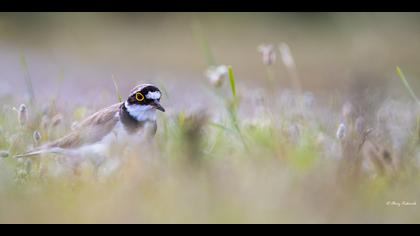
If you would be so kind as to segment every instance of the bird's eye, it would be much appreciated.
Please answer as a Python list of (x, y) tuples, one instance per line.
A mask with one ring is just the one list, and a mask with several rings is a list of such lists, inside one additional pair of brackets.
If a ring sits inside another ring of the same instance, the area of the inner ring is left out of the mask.
[(136, 100), (140, 102), (144, 100), (145, 98), (143, 94), (141, 93), (136, 93)]

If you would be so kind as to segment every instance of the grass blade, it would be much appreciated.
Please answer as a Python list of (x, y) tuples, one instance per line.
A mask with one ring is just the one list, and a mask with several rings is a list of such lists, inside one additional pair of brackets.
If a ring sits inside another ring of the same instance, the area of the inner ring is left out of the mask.
[(192, 24), (193, 35), (195, 39), (200, 45), (206, 60), (208, 66), (216, 66), (214, 56), (208, 41), (204, 34), (203, 30), (199, 21), (194, 21)]
[(406, 79), (406, 78), (399, 66), (396, 67), (396, 72), (399, 77), (403, 83), (406, 88), (409, 92), (412, 97), (420, 107), (420, 101), (419, 99), (414, 92)]
[(24, 77), (27, 90), (29, 94), (31, 103), (33, 103), (35, 99), (35, 97), (32, 83), (28, 67), (25, 56), (23, 52), (21, 52), (20, 55), (20, 62), (24, 73)]
[(232, 93), (232, 94), (235, 99), (236, 95), (236, 88), (235, 79), (232, 67), (230, 65), (228, 68), (228, 74), (230, 82)]
[(117, 96), (118, 102), (122, 102), (122, 96), (120, 95), (118, 86), (116, 81), (114, 75), (112, 75), (112, 78), (115, 90)]

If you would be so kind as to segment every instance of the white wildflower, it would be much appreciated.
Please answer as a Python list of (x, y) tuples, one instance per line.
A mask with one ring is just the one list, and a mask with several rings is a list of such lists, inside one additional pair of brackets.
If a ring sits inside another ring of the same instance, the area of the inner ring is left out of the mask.
[(219, 65), (221, 66), (213, 67), (213, 66), (207, 69), (209, 70), (206, 71), (206, 75), (209, 80), (210, 83), (215, 87), (219, 87), (223, 85), (224, 80), (226, 80), (228, 73), (228, 67), (224, 65)]

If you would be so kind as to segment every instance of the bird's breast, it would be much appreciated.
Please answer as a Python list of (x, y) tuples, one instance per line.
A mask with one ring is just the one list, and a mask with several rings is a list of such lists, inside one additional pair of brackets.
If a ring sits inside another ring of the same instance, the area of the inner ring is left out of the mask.
[(116, 144), (125, 144), (123, 145), (132, 144), (136, 144), (140, 143), (150, 136), (148, 136), (148, 135), (153, 127), (154, 122), (142, 122), (142, 124), (138, 126), (135, 130), (131, 129), (127, 129), (127, 128), (123, 123), (119, 121), (115, 126), (113, 132), (105, 137), (103, 141), (106, 143), (109, 143), (109, 145)]

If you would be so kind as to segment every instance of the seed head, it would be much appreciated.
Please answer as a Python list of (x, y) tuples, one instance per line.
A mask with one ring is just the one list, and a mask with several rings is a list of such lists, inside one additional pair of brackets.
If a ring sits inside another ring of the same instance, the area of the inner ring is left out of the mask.
[(343, 140), (346, 134), (346, 127), (344, 123), (340, 123), (339, 127), (338, 128), (336, 133), (336, 137), (340, 140)]
[(28, 114), (27, 109), (25, 104), (21, 104), (18, 111), (18, 118), (19, 124), (24, 127), (27, 122), (28, 118)]
[(271, 65), (275, 62), (276, 58), (276, 53), (274, 49), (274, 46), (270, 44), (268, 45), (263, 44), (258, 47), (258, 52), (260, 52), (262, 56), (263, 63), (266, 65)]
[(221, 87), (226, 79), (227, 77), (228, 71), (228, 67), (224, 65), (222, 65), (215, 67), (211, 67), (206, 71), (206, 75), (209, 80), (210, 84), (215, 87)]
[(51, 126), (54, 127), (58, 126), (62, 121), (63, 120), (63, 116), (60, 114), (58, 114), (54, 116), (51, 120)]
[(295, 66), (295, 62), (290, 50), (289, 46), (285, 43), (281, 43), (279, 46), (280, 54), (281, 54), (281, 58), (285, 66), (290, 68), (294, 68)]
[(42, 137), (39, 131), (35, 131), (33, 134), (33, 138), (34, 142), (36, 145), (38, 144)]

